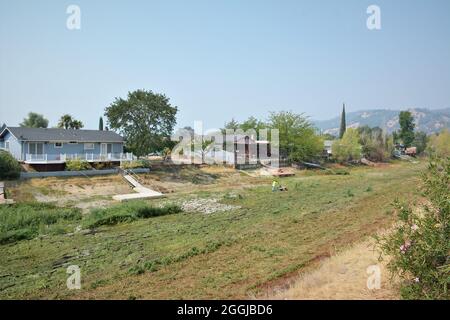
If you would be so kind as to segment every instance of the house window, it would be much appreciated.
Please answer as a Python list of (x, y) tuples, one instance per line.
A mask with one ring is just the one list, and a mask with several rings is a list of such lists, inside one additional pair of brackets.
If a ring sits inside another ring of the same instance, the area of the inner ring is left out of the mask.
[(7, 141), (5, 143), (5, 149), (9, 151), (10, 147), (10, 143), (11, 142)]
[(94, 143), (85, 143), (84, 146), (84, 150), (94, 150), (95, 148)]
[(55, 143), (54, 144), (54, 148), (59, 149), (63, 147), (63, 143), (61, 142), (57, 142)]

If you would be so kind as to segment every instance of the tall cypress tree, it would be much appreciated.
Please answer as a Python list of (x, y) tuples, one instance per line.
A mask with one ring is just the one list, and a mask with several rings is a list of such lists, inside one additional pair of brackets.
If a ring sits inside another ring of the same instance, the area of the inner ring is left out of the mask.
[(99, 130), (102, 131), (104, 130), (103, 119), (104, 118), (100, 117), (99, 122)]
[(341, 117), (341, 121), (340, 128), (339, 136), (342, 140), (343, 135), (345, 134), (346, 128), (346, 120), (345, 107), (345, 103), (344, 103)]

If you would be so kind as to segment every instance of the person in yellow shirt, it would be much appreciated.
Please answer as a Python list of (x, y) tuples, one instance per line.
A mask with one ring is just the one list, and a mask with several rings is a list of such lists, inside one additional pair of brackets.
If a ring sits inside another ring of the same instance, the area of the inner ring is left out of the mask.
[(272, 192), (274, 192), (278, 190), (278, 187), (277, 189), (278, 182), (275, 180), (273, 180), (272, 185)]

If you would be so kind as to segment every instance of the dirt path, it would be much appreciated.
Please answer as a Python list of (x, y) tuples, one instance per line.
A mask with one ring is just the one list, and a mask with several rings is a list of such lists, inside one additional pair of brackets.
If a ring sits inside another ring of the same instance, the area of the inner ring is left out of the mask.
[[(291, 284), (287, 290), (279, 290), (267, 298), (272, 299), (302, 300), (319, 299), (328, 300), (339, 299), (346, 299), (369, 300), (380, 299), (384, 300), (399, 299), (398, 293), (391, 281), (384, 264), (378, 261), (378, 254), (374, 247), (373, 241), (368, 240), (357, 244), (329, 258), (324, 259), (315, 270), (309, 271), (302, 274)], [(367, 286), (368, 277), (372, 274), (367, 272), (367, 268), (371, 266), (378, 266), (381, 273), (381, 284), (380, 289), (375, 289), (369, 290)]]

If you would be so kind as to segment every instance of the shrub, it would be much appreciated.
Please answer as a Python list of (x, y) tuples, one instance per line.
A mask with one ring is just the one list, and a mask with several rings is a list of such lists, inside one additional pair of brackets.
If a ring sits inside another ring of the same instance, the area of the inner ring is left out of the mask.
[(446, 129), (439, 133), (440, 134), (430, 136), (427, 151), (430, 154), (437, 157), (450, 157), (450, 130)]
[(450, 280), (450, 163), (448, 159), (435, 160), (431, 162), (427, 171), (423, 176), (424, 187), (423, 192), (428, 200), (428, 204), (423, 206), (423, 212), (419, 213), (412, 210), (410, 206), (396, 202), (395, 206), (398, 213), (399, 222), (394, 231), (386, 236), (377, 239), (382, 254), (391, 257), (387, 267), (395, 275), (399, 275), (402, 280), (401, 293), (402, 297), (408, 299), (450, 299), (448, 288)]
[(86, 161), (84, 160), (70, 160), (66, 161), (66, 170), (69, 171), (77, 171), (88, 170), (92, 169), (91, 165)]
[(136, 213), (136, 216), (140, 218), (146, 218), (159, 216), (178, 213), (182, 211), (181, 207), (180, 207), (176, 205), (167, 205), (169, 206), (161, 207), (147, 207), (139, 208)]
[(141, 160), (127, 161), (122, 163), (121, 166), (124, 169), (129, 169), (146, 168), (150, 168), (150, 163), (148, 160), (142, 159)]
[[(29, 203), (25, 204), (16, 204), (0, 207), (0, 244), (15, 242), (24, 239), (30, 239), (43, 232), (54, 232), (55, 230), (49, 229), (48, 226), (56, 225), (61, 222), (76, 221), (81, 219), (81, 214), (79, 209), (67, 208), (60, 208), (51, 204), (35, 203)], [(59, 227), (61, 234), (61, 227)]]
[(21, 240), (27, 240), (32, 239), (38, 234), (37, 230), (28, 228), (29, 229), (25, 229), (13, 230), (9, 231), (0, 233), (0, 244), (3, 245), (5, 244), (17, 242)]
[(350, 175), (350, 172), (348, 170), (341, 168), (334, 168), (336, 169), (328, 170), (327, 169), (327, 173), (333, 174), (336, 175)]
[(136, 217), (132, 214), (114, 214), (112, 215), (107, 216), (103, 217), (100, 217), (96, 219), (87, 225), (88, 228), (96, 228), (103, 225), (115, 225), (124, 222), (130, 222), (136, 220)]
[(4, 150), (0, 150), (0, 179), (18, 179), (20, 176), (21, 168), (17, 160), (8, 152)]
[(130, 203), (125, 203), (106, 209), (97, 209), (93, 210), (83, 223), (85, 228), (96, 228), (103, 225), (109, 225), (109, 226), (124, 222), (130, 222), (135, 220), (178, 213), (182, 211), (180, 207), (175, 205), (168, 205), (164, 207), (153, 207), (149, 206), (144, 202), (128, 202)]

